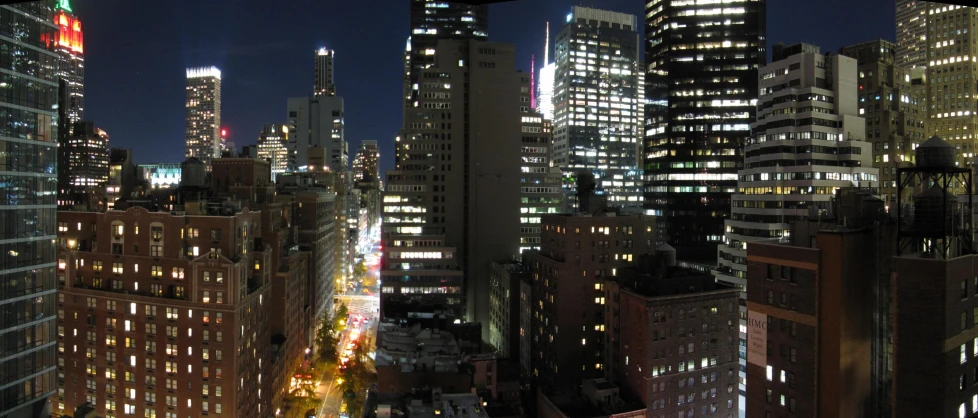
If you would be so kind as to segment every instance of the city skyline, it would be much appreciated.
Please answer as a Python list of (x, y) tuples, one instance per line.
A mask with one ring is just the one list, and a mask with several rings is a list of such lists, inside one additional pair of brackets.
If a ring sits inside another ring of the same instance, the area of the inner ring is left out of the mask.
[[(343, 4), (328, 14), (315, 12), (326, 8), (310, 2), (291, 8), (273, 9), (272, 3), (257, 3), (245, 8), (223, 0), (201, 7), (191, 17), (187, 1), (170, 2), (152, 19), (138, 18), (145, 13), (133, 4), (114, 0), (96, 3), (78, 0), (72, 3), (75, 14), (85, 23), (86, 57), (86, 116), (113, 134), (113, 147), (133, 148), (135, 163), (175, 163), (183, 160), (185, 68), (212, 65), (221, 68), (224, 77), (222, 123), (237, 146), (255, 144), (264, 124), (286, 123), (282, 110), (288, 98), (307, 94), (315, 75), (309, 62), (310, 52), (324, 47), (337, 51), (336, 84), (341, 86), (347, 105), (346, 129), (350, 150), (358, 149), (361, 140), (377, 140), (381, 150), (381, 171), (393, 168), (393, 140), (402, 121), (401, 96), (404, 44), (408, 35), (408, 3), (392, 3), (388, 14), (370, 13), (378, 3), (371, 1)], [(877, 38), (895, 40), (895, 10), (890, 1), (877, 0), (848, 6), (843, 0), (831, 0), (814, 4), (768, 3), (768, 43), (805, 41), (829, 50)], [(563, 0), (545, 2), (517, 1), (490, 6), (489, 41), (516, 43), (517, 69), (529, 73), (531, 55), (536, 55), (536, 67), (542, 67), (545, 22), (551, 22), (551, 41), (575, 2)], [(644, 16), (644, 2), (639, 0), (611, 0), (590, 6)], [(221, 33), (179, 29), (196, 22), (216, 19)], [(290, 30), (245, 30), (266, 20), (290, 24)], [(122, 34), (140, 32), (139, 42), (117, 44)], [(825, 31), (824, 21), (835, 21), (847, 31)], [(326, 24), (313, 24), (311, 16), (325, 16)], [(368, 19), (379, 31), (361, 31)], [(778, 18), (789, 13), (798, 15), (791, 19)], [(150, 102), (141, 97), (146, 95), (156, 98)], [(169, 25), (174, 19), (182, 25)]]

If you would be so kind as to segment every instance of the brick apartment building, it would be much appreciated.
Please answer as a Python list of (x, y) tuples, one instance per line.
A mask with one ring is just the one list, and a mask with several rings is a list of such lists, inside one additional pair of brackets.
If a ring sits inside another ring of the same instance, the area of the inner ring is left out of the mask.
[(654, 255), (644, 256), (640, 264), (622, 269), (617, 277), (605, 281), (607, 374), (632, 399), (640, 400), (647, 408), (647, 416), (689, 417), (700, 416), (735, 417), (738, 413), (738, 393), (739, 289), (716, 281), (712, 275), (675, 266), (675, 250), (663, 245)]
[(607, 278), (616, 276), (621, 269), (632, 264), (640, 255), (650, 253), (656, 242), (655, 218), (642, 215), (623, 215), (599, 210), (597, 214), (579, 213), (568, 215), (544, 215), (541, 222), (542, 234), (541, 251), (525, 253), (524, 259), (533, 269), (533, 354), (533, 374), (538, 376), (543, 387), (578, 386), (584, 379), (602, 377), (608, 360), (605, 356), (605, 285)]
[(748, 318), (747, 395), (746, 414), (748, 418), (776, 416), (820, 417), (869, 416), (872, 407), (874, 324), (874, 289), (877, 273), (875, 260), (878, 236), (867, 228), (858, 229), (832, 225), (823, 228), (806, 242), (789, 245), (774, 243), (753, 243), (748, 246)]
[(150, 212), (141, 207), (105, 212), (60, 212), (58, 222), (58, 390), (53, 411), (69, 415), (77, 407), (89, 401), (101, 416), (132, 415), (152, 417), (196, 416), (205, 411), (209, 416), (227, 417), (266, 416), (271, 407), (271, 376), (267, 375), (269, 338), (267, 324), (271, 277), (271, 255), (266, 246), (255, 245), (261, 231), (260, 212), (228, 205), (208, 210), (202, 205), (188, 205), (187, 213)]
[(978, 415), (978, 256), (972, 254), (953, 257), (945, 260), (918, 253), (895, 257), (893, 261), (894, 311), (894, 357), (893, 418), (926, 416), (931, 417), (972, 417)]

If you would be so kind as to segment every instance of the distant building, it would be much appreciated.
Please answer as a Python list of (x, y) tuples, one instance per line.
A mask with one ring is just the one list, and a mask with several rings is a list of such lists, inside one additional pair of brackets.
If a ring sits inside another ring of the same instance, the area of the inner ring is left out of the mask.
[[(918, 75), (919, 71), (913, 71), (908, 67), (897, 64), (896, 45), (886, 40), (875, 40), (841, 48), (839, 54), (857, 59), (859, 91), (858, 95), (859, 113), (866, 121), (865, 139), (873, 145), (873, 167), (879, 170), (880, 184), (880, 194), (889, 207), (895, 207), (897, 190), (897, 168), (913, 166), (914, 149), (927, 139), (925, 98), (926, 92)], [(911, 197), (907, 194), (902, 203), (907, 204)]]
[(345, 171), (348, 164), (348, 152), (347, 145), (344, 139), (344, 104), (342, 96), (332, 96), (300, 97), (289, 98), (287, 103), (289, 136), (288, 146), (289, 154), (288, 171), (301, 171), (308, 170), (307, 163), (310, 157), (310, 148), (321, 147), (327, 151), (328, 163), (328, 168), (333, 171)]
[(65, 210), (69, 210), (80, 206), (89, 207), (94, 211), (104, 207), (104, 196), (101, 192), (105, 190), (109, 174), (109, 135), (104, 131), (95, 127), (92, 121), (82, 121), (74, 124), (73, 133), (63, 144), (59, 144), (60, 164), (58, 175), (59, 207)]
[(585, 168), (592, 172), (597, 180), (598, 193), (606, 195), (610, 205), (641, 210), (643, 206), (641, 155), (644, 119), (645, 77), (639, 51), (641, 44), (636, 16), (617, 12), (574, 6), (556, 40), (553, 97), (554, 164), (563, 170), (571, 208), (576, 207), (574, 175)]
[(542, 215), (561, 213), (565, 211), (565, 195), (561, 187), (562, 179), (560, 168), (555, 165), (553, 159), (553, 141), (552, 126), (549, 120), (543, 118), (540, 114), (529, 112), (521, 116), (522, 122), (520, 181), (520, 252), (540, 249), (540, 220)]
[(268, 161), (271, 167), (272, 182), (274, 182), (277, 175), (288, 171), (288, 157), (289, 129), (287, 125), (276, 125), (264, 125), (261, 133), (257, 142), (257, 158)]
[(898, 65), (908, 68), (927, 67), (928, 63), (928, 39), (927, 35), (928, 9), (928, 2), (917, 0), (896, 0), (896, 57)]
[(73, 136), (75, 124), (84, 119), (84, 38), (80, 20), (73, 12), (69, 0), (59, 0), (57, 4), (53, 22), (57, 27), (57, 31), (53, 36), (46, 33), (41, 34), (42, 41), (50, 41), (58, 55), (58, 77), (65, 81), (64, 94), (66, 102), (58, 104), (65, 108), (58, 110), (64, 114), (63, 123), (58, 124), (67, 128), (64, 136)]
[(106, 200), (106, 209), (113, 209), (118, 199), (131, 197), (135, 189), (136, 175), (136, 167), (133, 161), (131, 149), (120, 149), (114, 148), (109, 150), (109, 177), (105, 188)]
[(316, 58), (315, 73), (314, 96), (333, 96), (336, 92), (334, 78), (334, 63), (335, 51), (323, 47), (317, 50)]
[(358, 182), (365, 181), (369, 181), (378, 182), (380, 178), (379, 161), (380, 156), (377, 141), (373, 140), (363, 140), (353, 162), (353, 168), (354, 172), (353, 179)]
[(212, 159), (220, 156), (221, 148), (221, 137), (220, 133), (221, 119), (221, 71), (215, 67), (187, 68), (186, 127), (186, 157), (193, 157), (198, 159), (209, 168)]

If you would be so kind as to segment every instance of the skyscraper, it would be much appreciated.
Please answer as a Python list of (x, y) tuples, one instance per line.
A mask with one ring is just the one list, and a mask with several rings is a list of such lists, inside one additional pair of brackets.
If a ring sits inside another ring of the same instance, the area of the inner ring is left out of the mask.
[(55, 22), (58, 26), (58, 33), (51, 41), (59, 55), (58, 71), (59, 77), (66, 81), (66, 100), (64, 112), (67, 118), (65, 126), (69, 128), (62, 134), (69, 136), (73, 134), (74, 124), (83, 118), (84, 104), (84, 49), (83, 34), (80, 20), (74, 16), (68, 0), (60, 0), (56, 8)]
[(978, 57), (974, 49), (978, 41), (978, 32), (974, 23), (978, 18), (978, 8), (930, 2), (926, 2), (926, 36), (924, 43), (927, 57), (925, 82), (927, 91), (925, 95), (927, 114), (927, 136), (940, 136), (956, 149), (955, 165), (962, 168), (971, 167), (978, 148), (978, 134), (974, 131), (978, 123), (978, 103), (975, 99), (973, 80), (978, 80)]
[(363, 140), (361, 144), (360, 148), (356, 155), (353, 164), (354, 173), (353, 177), (355, 181), (362, 181), (366, 180), (378, 182), (380, 178), (379, 165), (379, 148), (376, 140)]
[(272, 124), (263, 126), (262, 131), (257, 142), (257, 158), (269, 161), (271, 172), (271, 178), (274, 183), (277, 174), (286, 172), (288, 168), (288, 151), (289, 129), (287, 125)]
[(220, 155), (221, 144), (220, 135), (221, 111), (221, 71), (214, 66), (204, 68), (188, 68), (187, 72), (186, 133), (186, 157), (196, 157), (210, 169), (211, 160)]
[[(90, 198), (104, 191), (107, 184), (109, 172), (109, 135), (101, 129), (95, 127), (92, 121), (81, 121), (74, 124), (73, 134), (59, 148), (59, 157), (64, 159), (63, 164), (59, 164), (58, 180), (59, 188), (58, 204), (61, 208), (70, 209), (79, 204), (91, 203)], [(93, 206), (90, 210), (96, 210)]]
[[(913, 166), (913, 150), (926, 140), (926, 112), (923, 87), (914, 77), (922, 68), (916, 70), (896, 64), (898, 57), (894, 43), (880, 39), (841, 48), (839, 54), (857, 59), (858, 66), (859, 99), (859, 115), (866, 120), (866, 140), (873, 144), (873, 167), (880, 170), (880, 191), (882, 199), (891, 208), (897, 204), (898, 186), (897, 168)], [(909, 203), (913, 203), (909, 192), (902, 198)]]
[[(396, 143), (395, 169), (386, 172), (384, 215), (385, 249), (418, 236), (443, 236), (441, 247), (456, 247), (465, 282), (465, 300), (458, 294), (450, 295), (445, 303), (454, 307), (465, 301), (467, 319), (489, 324), (489, 262), (510, 256), (518, 252), (519, 243), (521, 134), (521, 116), (529, 116), (529, 74), (515, 72), (515, 49), (513, 45), (469, 40), (440, 40), (434, 54), (436, 62), (419, 74), (420, 78), (413, 85), (411, 96), (419, 99), (405, 109), (404, 124)], [(412, 292), (426, 292), (423, 282), (410, 287)], [(400, 294), (382, 294), (382, 305), (385, 297), (400, 297)], [(488, 340), (488, 327), (483, 327), (483, 338)], [(402, 287), (388, 291), (405, 292)], [(388, 257), (396, 263), (396, 253)]]
[(410, 19), (411, 34), (408, 39), (406, 55), (404, 82), (405, 106), (418, 99), (411, 94), (417, 90), (411, 88), (420, 76), (421, 71), (435, 63), (434, 55), (439, 39), (473, 39), (483, 41), (488, 39), (488, 6), (468, 4), (458, 2), (437, 0), (410, 0)]
[(334, 72), (334, 61), (335, 51), (322, 47), (317, 52), (315, 64), (315, 77), (314, 96), (331, 96), (335, 95)]
[[(333, 82), (334, 52), (321, 49), (316, 52), (316, 70), (313, 97), (290, 97), (287, 102), (287, 119), (290, 134), (288, 144), (288, 171), (304, 171), (308, 164), (310, 147), (321, 147), (326, 149), (329, 162), (329, 169), (337, 173), (345, 172), (349, 166), (349, 152), (344, 133), (344, 99), (336, 94)], [(327, 51), (327, 55), (322, 55), (324, 50)]]
[[(760, 92), (757, 121), (753, 125), (753, 134), (746, 142), (744, 168), (738, 172), (738, 192), (732, 195), (731, 218), (725, 221), (724, 243), (718, 246), (718, 268), (715, 274), (718, 281), (726, 282), (743, 289), (742, 298), (747, 297), (747, 250), (749, 242), (789, 236), (791, 222), (827, 214), (836, 190), (845, 187), (863, 187), (878, 191), (878, 170), (872, 167), (872, 144), (865, 140), (865, 121), (859, 115), (857, 67), (856, 60), (845, 56), (820, 54), (818, 47), (806, 44), (780, 45), (775, 46), (772, 63), (761, 69)], [(742, 318), (746, 315), (746, 304), (741, 304)], [(746, 367), (745, 357), (741, 357), (741, 365)], [(741, 339), (746, 341), (747, 335), (742, 332)], [(742, 321), (742, 330), (746, 329), (746, 322)]]
[(546, 119), (540, 113), (531, 113), (522, 115), (522, 137), (520, 177), (520, 253), (529, 250), (539, 250), (541, 245), (541, 219), (544, 214), (556, 214), (564, 211), (564, 194), (561, 187), (562, 174), (559, 168), (555, 166), (552, 158), (553, 138), (551, 121)]
[(576, 173), (588, 168), (595, 176), (599, 194), (607, 195), (609, 205), (642, 209), (642, 179), (640, 170), (643, 115), (644, 84), (639, 52), (640, 42), (637, 30), (637, 18), (633, 15), (575, 6), (567, 17), (567, 21), (556, 40), (553, 104), (554, 110), (554, 163), (564, 171), (569, 208), (576, 206)]
[(676, 247), (679, 257), (712, 259), (716, 253), (715, 246), (722, 239), (723, 223), (730, 215), (730, 198), (737, 186), (737, 170), (743, 166), (742, 148), (750, 134), (750, 125), (756, 112), (757, 88), (757, 68), (766, 61), (765, 41), (765, 1), (737, 0), (705, 7), (701, 3), (648, 0), (646, 4), (646, 90), (647, 98), (645, 152), (646, 209), (667, 225), (660, 237)]
[(556, 64), (550, 61), (550, 33), (549, 22), (547, 22), (543, 66), (539, 71), (537, 92), (536, 111), (543, 115), (544, 119), (552, 121), (554, 117), (553, 95), (554, 89), (554, 80), (556, 68)]
[(0, 153), (4, 179), (0, 184), (3, 208), (0, 225), (0, 282), (5, 283), (0, 298), (0, 383), (0, 416), (12, 418), (33, 418), (50, 414), (49, 399), (56, 391), (57, 342), (56, 337), (56, 263), (57, 117), (59, 78), (58, 69), (59, 55), (55, 46), (47, 41), (59, 35), (54, 0), (0, 5), (0, 18), (6, 28), (30, 28), (30, 30), (11, 31), (0, 39), (0, 65), (9, 93), (0, 97), (0, 123), (4, 152)]
[(909, 68), (922, 67), (927, 67), (927, 27), (928, 11), (927, 2), (919, 0), (895, 0), (896, 6), (896, 56), (898, 65)]

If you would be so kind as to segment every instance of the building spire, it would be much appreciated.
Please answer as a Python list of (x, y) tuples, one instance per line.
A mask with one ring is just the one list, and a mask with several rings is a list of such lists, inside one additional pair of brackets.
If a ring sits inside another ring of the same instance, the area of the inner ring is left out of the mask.
[[(549, 21), (547, 21), (546, 24), (545, 48), (544, 53), (544, 65), (548, 65), (550, 63), (549, 60), (549, 47), (550, 49), (549, 40)], [(66, 1), (68, 0), (63, 0)]]
[(72, 14), (72, 10), (70, 5), (69, 0), (58, 0), (57, 8), (61, 10), (64, 10)]

